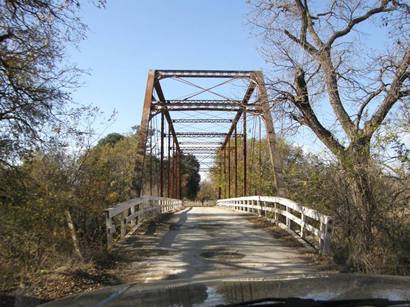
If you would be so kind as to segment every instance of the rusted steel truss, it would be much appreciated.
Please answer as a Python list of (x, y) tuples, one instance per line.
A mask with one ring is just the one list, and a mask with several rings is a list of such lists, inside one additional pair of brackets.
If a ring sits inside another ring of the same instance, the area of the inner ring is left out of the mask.
[(213, 132), (182, 132), (180, 133), (176, 133), (176, 136), (181, 138), (182, 137), (186, 138), (191, 137), (195, 137), (218, 138), (222, 138), (227, 136), (227, 133)]
[[(261, 117), (265, 123), (266, 133), (270, 156), (274, 171), (274, 181), (276, 192), (280, 195), (284, 194), (281, 162), (276, 151), (276, 138), (262, 72), (256, 71), (207, 70), (149, 70), (141, 121), (137, 134), (138, 145), (135, 159), (134, 176), (131, 189), (133, 197), (142, 196), (143, 189), (145, 154), (149, 143), (149, 152), (151, 158), (153, 145), (159, 152), (159, 179), (153, 181), (152, 160), (149, 167), (149, 190), (151, 194), (153, 182), (159, 182), (159, 196), (165, 196), (173, 198), (181, 198), (182, 168), (181, 161), (184, 154), (194, 154), (201, 162), (200, 171), (212, 169), (216, 166), (220, 168), (220, 173), (226, 183), (219, 190), (225, 197), (245, 195), (249, 192), (247, 188), (247, 114)], [(188, 95), (184, 98), (168, 99), (164, 96), (161, 81), (165, 79), (170, 79), (195, 87), (197, 92)], [(241, 99), (232, 99), (216, 92), (215, 88), (238, 78), (247, 84), (245, 92)], [(151, 139), (153, 133), (149, 131), (150, 123), (160, 113), (160, 119), (159, 142), (154, 144)], [(199, 115), (209, 115), (207, 111), (219, 111), (218, 116), (206, 118), (184, 117), (171, 118), (171, 113), (181, 114), (185, 112), (195, 112)], [(198, 85), (188, 80), (207, 79), (205, 78), (227, 80), (210, 87)], [(243, 172), (242, 192), (239, 191), (238, 174), (238, 162), (243, 163)], [(242, 138), (242, 162), (238, 157), (238, 138)], [(187, 132), (186, 128), (179, 130), (179, 124), (185, 127), (195, 127), (197, 131)], [(205, 94), (214, 96), (210, 99), (195, 99)], [(228, 132), (219, 132), (216, 127), (224, 127)], [(201, 131), (202, 126), (209, 124), (208, 131)], [(229, 130), (224, 126), (216, 126), (220, 124), (230, 124)], [(204, 139), (221, 138), (219, 142)], [(238, 130), (240, 120), (242, 124), (241, 134)], [(228, 116), (234, 112), (233, 118)], [(233, 189), (230, 183), (233, 179)], [(188, 139), (180, 142), (181, 138)]]

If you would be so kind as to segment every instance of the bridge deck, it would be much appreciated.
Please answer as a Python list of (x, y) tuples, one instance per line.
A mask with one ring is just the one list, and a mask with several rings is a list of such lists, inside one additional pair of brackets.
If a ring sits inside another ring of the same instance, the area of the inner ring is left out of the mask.
[(166, 279), (212, 278), (217, 277), (253, 275), (260, 273), (285, 274), (318, 272), (320, 269), (306, 249), (300, 245), (296, 241), (290, 244), (282, 238), (277, 238), (269, 231), (260, 227), (249, 221), (246, 215), (217, 207), (191, 207), (176, 213), (169, 219), (163, 222), (150, 225), (144, 232), (140, 231), (117, 245), (113, 251), (122, 257), (115, 270), (117, 275), (125, 282), (147, 282)]

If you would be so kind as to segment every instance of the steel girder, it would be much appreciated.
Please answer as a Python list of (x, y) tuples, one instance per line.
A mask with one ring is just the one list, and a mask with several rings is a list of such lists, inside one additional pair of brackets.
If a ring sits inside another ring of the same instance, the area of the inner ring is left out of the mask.
[(171, 77), (182, 78), (247, 78), (251, 77), (252, 71), (245, 71), (223, 70), (159, 70), (157, 71), (159, 78), (167, 78)]
[(197, 119), (193, 118), (191, 119), (173, 119), (173, 123), (231, 123), (232, 121), (232, 119)]

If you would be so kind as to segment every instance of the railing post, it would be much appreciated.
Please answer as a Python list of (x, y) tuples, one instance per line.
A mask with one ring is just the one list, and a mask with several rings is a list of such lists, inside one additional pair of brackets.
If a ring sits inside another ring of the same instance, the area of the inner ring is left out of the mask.
[(328, 218), (324, 219), (321, 216), (320, 221), (320, 230), (319, 245), (320, 253), (323, 255), (329, 255), (330, 253), (331, 230), (331, 226), (332, 220)]
[(302, 240), (305, 236), (305, 216), (303, 212), (301, 212), (301, 222), (302, 220), (300, 227), (300, 235), (302, 238)]
[(140, 207), (140, 218), (141, 222), (145, 220), (145, 210), (146, 204), (143, 200), (143, 202), (141, 202)]
[(278, 221), (277, 214), (277, 204), (275, 201), (274, 206), (274, 221), (277, 222)]
[(121, 218), (121, 233), (120, 235), (122, 240), (125, 236), (126, 232), (126, 223), (127, 213), (125, 210), (123, 213), (122, 211)]
[(106, 227), (107, 245), (107, 249), (110, 249), (112, 246), (113, 237), (112, 234), (112, 220), (110, 216), (110, 212), (107, 210), (106, 212), (105, 210), (106, 220)]
[(258, 200), (257, 199), (256, 204), (258, 207), (257, 211), (259, 216), (263, 215), (262, 214), (261, 206), (261, 202), (262, 201)]
[(161, 206), (160, 208), (159, 204), (157, 200), (151, 200), (151, 202), (153, 205), (155, 214), (158, 215), (160, 215), (162, 213), (161, 210)]
[[(286, 216), (286, 226), (288, 229), (292, 229), (290, 227), (290, 218), (289, 220), (288, 216)], [(286, 212), (290, 212), (289, 207), (286, 206)]]
[[(131, 220), (131, 226), (135, 226), (136, 224), (136, 219), (134, 216)], [(130, 209), (130, 210), (132, 217), (135, 213), (135, 206), (132, 206)]]

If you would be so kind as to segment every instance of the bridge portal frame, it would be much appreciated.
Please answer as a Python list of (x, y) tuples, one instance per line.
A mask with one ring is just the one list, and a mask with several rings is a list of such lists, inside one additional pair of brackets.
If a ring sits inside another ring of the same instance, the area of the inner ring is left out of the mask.
[[(278, 196), (287, 196), (283, 181), (282, 162), (277, 151), (276, 138), (271, 111), (269, 105), (268, 97), (262, 71), (203, 70), (149, 70), (148, 75), (140, 127), (137, 133), (137, 148), (134, 167), (134, 174), (131, 186), (131, 197), (140, 197), (143, 189), (143, 176), (147, 139), (149, 132), (149, 122), (157, 114), (161, 113), (161, 133), (160, 182), (160, 196), (164, 196), (163, 178), (164, 140), (166, 136), (164, 132), (164, 119), (167, 123), (169, 137), (172, 137), (174, 157), (173, 175), (168, 174), (168, 197), (181, 198), (181, 158), (182, 152), (178, 140), (178, 136), (176, 132), (169, 112), (178, 110), (183, 105), (185, 111), (188, 106), (191, 111), (199, 110), (218, 111), (222, 110), (236, 112), (235, 118), (231, 122), (231, 126), (221, 146), (221, 152), (225, 152), (226, 147), (230, 147), (230, 138), (234, 135), (236, 146), (238, 137), (237, 128), (238, 121), (243, 117), (244, 162), (244, 176), (243, 195), (247, 195), (247, 180), (246, 117), (246, 112), (255, 112), (260, 113), (265, 125), (270, 157), (273, 168), (274, 187)], [(249, 85), (241, 102), (235, 101), (226, 101), (226, 108), (219, 100), (215, 106), (211, 101), (202, 102), (197, 100), (184, 102), (178, 101), (166, 100), (161, 87), (160, 80), (167, 78), (179, 78), (236, 78), (249, 80)], [(237, 163), (237, 152), (235, 148), (234, 170), (235, 179), (234, 184), (235, 196), (238, 196)], [(248, 105), (253, 93), (257, 88), (259, 95), (257, 103)], [(169, 178), (173, 177), (174, 189), (170, 185)], [(229, 192), (225, 191), (225, 194), (230, 196), (231, 189), (229, 180)], [(158, 99), (154, 99), (154, 90)], [(168, 159), (170, 159), (169, 147), (168, 149)], [(170, 172), (170, 166), (167, 171)], [(224, 166), (224, 174), (226, 169)]]

